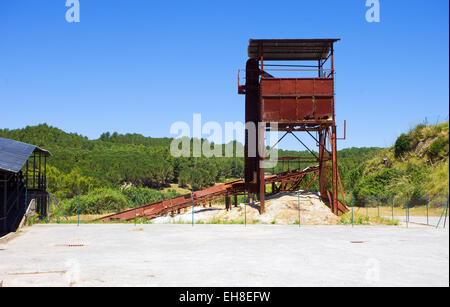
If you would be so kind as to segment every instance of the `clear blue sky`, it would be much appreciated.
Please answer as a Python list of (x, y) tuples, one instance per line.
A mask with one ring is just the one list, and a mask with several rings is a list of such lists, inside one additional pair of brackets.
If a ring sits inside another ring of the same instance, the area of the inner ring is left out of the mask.
[[(447, 119), (449, 112), (449, 2), (445, 0), (422, 1), (416, 0), (381, 0), (381, 23), (367, 23), (365, 19), (365, 0), (223, 1), (81, 0), (81, 23), (67, 23), (65, 19), (65, 0), (1, 0), (0, 8), (0, 127), (13, 129), (45, 122), (69, 132), (76, 132), (96, 139), (104, 131), (133, 132), (155, 137), (170, 136), (169, 129), (174, 121), (192, 121), (192, 113), (201, 113), (204, 121), (244, 121), (244, 96), (237, 94), (237, 70), (246, 66), (248, 38), (342, 38), (336, 46), (336, 107), (338, 124), (346, 119), (348, 123), (348, 139), (338, 147), (389, 146), (400, 133), (427, 117), (432, 121)], [(284, 143), (283, 148), (300, 149), (293, 140)]]

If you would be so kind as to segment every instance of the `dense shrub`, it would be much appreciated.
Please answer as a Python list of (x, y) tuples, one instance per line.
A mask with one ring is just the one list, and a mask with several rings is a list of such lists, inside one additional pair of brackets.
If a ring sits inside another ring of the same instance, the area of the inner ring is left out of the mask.
[[(105, 214), (105, 213), (121, 211), (131, 206), (131, 203), (127, 197), (118, 190), (112, 189), (106, 189), (104, 188), (95, 190), (86, 195), (82, 195), (80, 198), (80, 214)], [(67, 215), (76, 215), (78, 212), (78, 196), (63, 202), (63, 209)]]
[(446, 143), (446, 139), (442, 137), (440, 137), (434, 141), (431, 145), (429, 149), (429, 154), (430, 158), (435, 158), (439, 156), (440, 154), (444, 152), (444, 150)]
[(408, 164), (406, 171), (407, 180), (408, 184), (406, 190), (411, 197), (416, 198), (421, 198), (425, 197), (426, 192), (424, 188), (424, 183), (428, 181), (429, 171), (424, 165), (419, 166), (419, 165)]
[(72, 198), (77, 195), (80, 189), (81, 194), (87, 194), (97, 186), (95, 178), (89, 177), (81, 176), (78, 168), (74, 168), (71, 172), (66, 174), (61, 172), (56, 168), (48, 164), (47, 169), (47, 174), (49, 187), (49, 191), (58, 199)]
[(362, 177), (360, 181), (356, 184), (355, 189), (355, 196), (367, 195), (371, 195), (384, 196), (388, 195), (391, 191), (389, 191), (389, 186), (398, 179), (402, 175), (401, 171), (393, 168), (385, 169), (378, 172), (372, 173)]
[(408, 135), (404, 134), (401, 134), (397, 139), (395, 145), (395, 155), (397, 158), (400, 157), (406, 152), (410, 149), (410, 139)]
[(163, 192), (146, 188), (137, 188), (131, 187), (123, 190), (122, 194), (127, 198), (128, 202), (134, 205), (135, 197), (137, 206), (141, 206), (166, 199), (176, 197), (181, 195), (175, 191)]

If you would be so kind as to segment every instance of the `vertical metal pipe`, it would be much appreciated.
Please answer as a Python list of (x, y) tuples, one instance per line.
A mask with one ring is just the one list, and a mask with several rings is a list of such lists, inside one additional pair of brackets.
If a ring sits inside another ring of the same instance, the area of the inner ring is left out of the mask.
[(244, 219), (244, 224), (246, 227), (246, 209), (247, 201), (246, 196), (246, 192), (244, 189), (244, 208), (245, 212)]
[(428, 198), (428, 194), (426, 194), (426, 207), (427, 221), (427, 225), (429, 225), (429, 209)]
[(337, 143), (336, 126), (337, 125), (333, 124), (332, 131), (332, 165), (332, 171), (333, 197), (333, 201), (332, 199), (333, 205), (332, 204), (333, 209), (333, 213), (338, 216), (338, 202), (337, 195), (338, 197), (337, 186), (337, 176), (338, 178), (337, 171)]
[(27, 218), (26, 214), (28, 207), (28, 188), (29, 187), (25, 186), (25, 207), (24, 216), (25, 220), (24, 220), (25, 222), (25, 226), (27, 222)]
[(38, 178), (38, 182), (39, 190), (41, 189), (41, 183), (42, 185), (41, 181), (42, 179), (41, 176), (42, 178), (41, 167), (41, 155), (39, 152), (39, 160), (38, 158), (39, 164)]
[(298, 213), (299, 223), (299, 227), (301, 227), (301, 217), (300, 202), (300, 191), (297, 192), (298, 196)]
[(392, 204), (391, 208), (392, 214), (392, 222), (394, 219), (394, 206), (395, 196), (393, 196), (392, 199)]
[(325, 149), (326, 145), (327, 133), (328, 130), (321, 130), (318, 132), (319, 136), (319, 170), (319, 188), (321, 197), (324, 198), (327, 196), (327, 177), (326, 170), (327, 170), (326, 166), (327, 162), (325, 160)]
[(81, 191), (80, 190), (80, 185), (78, 188), (78, 219), (77, 226), (79, 226), (80, 222), (80, 195)]
[(405, 211), (406, 219), (406, 223), (407, 229), (409, 225), (407, 224), (409, 223), (408, 210), (407, 194), (406, 192), (405, 195)]
[(39, 160), (38, 158), (39, 163), (38, 180), (38, 188), (40, 207), (40, 216), (44, 217), (46, 214), (45, 209), (46, 207), (44, 203), (44, 198), (42, 194), (42, 174), (41, 169), (42, 171), (41, 164), (41, 153), (39, 153)]
[(36, 181), (35, 183), (36, 177), (35, 179), (36, 175), (36, 155), (37, 154), (33, 153), (33, 189), (35, 189), (35, 187)]
[(366, 212), (366, 216), (369, 216), (369, 207), (368, 209), (369, 203), (368, 204), (367, 194), (365, 197), (365, 202)]
[(331, 75), (333, 79), (334, 77), (334, 48), (335, 47), (331, 46), (331, 53), (330, 57), (331, 65)]
[(379, 195), (377, 195), (377, 205), (378, 217), (380, 217), (380, 206), (379, 199)]
[(353, 192), (351, 192), (351, 202), (350, 200), (351, 204), (352, 214), (351, 219), (352, 223), (352, 227), (354, 227), (354, 205)]
[(134, 205), (134, 224), (136, 227), (136, 223), (137, 207), (137, 189), (135, 186), (135, 190)]
[(192, 188), (192, 226), (194, 226), (194, 200), (195, 194), (194, 196), (194, 191)]
[(446, 228), (446, 224), (448, 213), (448, 202), (447, 200), (447, 204), (445, 212), (444, 225), (444, 230)]
[(29, 169), (29, 161), (27, 158), (26, 165), (26, 175), (25, 180), (27, 187), (28, 185)]
[(447, 199), (447, 201), (446, 206), (445, 206), (443, 211), (436, 226), (436, 230), (438, 228), (442, 219), (444, 213), (446, 213), (448, 207), (449, 201), (449, 199)]
[(408, 199), (409, 197), (408, 193), (406, 194), (407, 210), (408, 222), (410, 222), (410, 208)]
[(44, 156), (44, 170), (42, 180), (44, 193), (46, 205), (46, 216), (48, 216), (49, 208), (50, 203), (48, 193), (48, 180), (46, 172), (47, 172), (47, 158), (48, 157)]
[(47, 179), (47, 174), (46, 176), (47, 168), (47, 158), (48, 157), (44, 156), (44, 177), (43, 175), (44, 179)]
[(318, 77), (321, 78), (321, 60), (318, 60)]
[(25, 203), (24, 205), (25, 211), (27, 210), (28, 200), (28, 189), (26, 185), (25, 187)]
[(16, 174), (15, 178), (16, 192), (16, 196), (15, 205), (17, 209), (20, 209), (19, 204), (19, 183), (20, 179), (19, 178), (19, 174)]
[(369, 203), (370, 205), (368, 197), (366, 195), (366, 215), (369, 216)]

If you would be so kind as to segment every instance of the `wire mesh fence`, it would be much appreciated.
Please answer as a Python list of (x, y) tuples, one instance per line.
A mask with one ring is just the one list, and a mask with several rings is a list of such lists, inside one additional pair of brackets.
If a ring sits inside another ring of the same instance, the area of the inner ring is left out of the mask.
[(407, 193), (402, 194), (390, 195), (356, 195), (352, 194), (350, 203), (346, 205), (350, 208), (353, 215), (352, 224), (359, 224), (361, 217), (366, 218), (378, 218), (382, 221), (390, 220), (407, 226), (411, 223), (441, 227), (446, 227), (448, 222), (448, 195), (426, 195), (422, 197), (411, 196)]
[[(261, 222), (258, 218), (258, 201), (246, 193), (240, 194), (230, 200), (220, 199), (199, 204), (193, 202), (187, 206), (170, 211), (165, 215), (152, 218), (147, 217), (149, 201), (135, 189), (132, 194), (132, 199), (126, 207), (120, 206), (116, 208), (109, 206), (110, 212), (93, 213), (88, 210), (89, 206), (82, 204), (82, 197), (81, 192), (76, 198), (76, 208), (72, 208), (72, 212), (65, 217), (56, 206), (51, 211), (50, 222), (75, 224), (102, 223), (105, 216), (119, 212), (124, 212), (123, 218), (112, 219), (108, 222), (135, 224), (193, 224), (241, 224), (245, 226), (249, 224), (257, 224)], [(448, 195), (426, 195), (422, 197), (411, 196), (406, 193), (393, 195), (359, 195), (352, 193), (346, 200), (345, 204), (349, 210), (345, 215), (339, 217), (337, 224), (350, 225), (392, 225), (409, 227), (413, 225), (426, 225), (443, 228), (447, 227), (449, 210), (448, 205)], [(302, 203), (303, 194), (298, 193), (296, 199), (298, 203), (295, 207), (298, 212), (298, 217), (294, 223), (300, 227), (305, 225), (307, 211)], [(233, 219), (224, 219), (216, 213), (225, 210), (233, 211), (236, 207), (241, 212)]]

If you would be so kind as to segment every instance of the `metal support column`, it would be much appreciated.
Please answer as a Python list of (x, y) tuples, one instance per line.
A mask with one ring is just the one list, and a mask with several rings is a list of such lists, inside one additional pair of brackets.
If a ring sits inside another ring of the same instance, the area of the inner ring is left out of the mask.
[(332, 181), (333, 191), (332, 210), (334, 214), (338, 215), (338, 200), (337, 195), (338, 197), (337, 186), (337, 179), (338, 175), (337, 170), (337, 144), (336, 127), (337, 126), (333, 125), (332, 130)]

